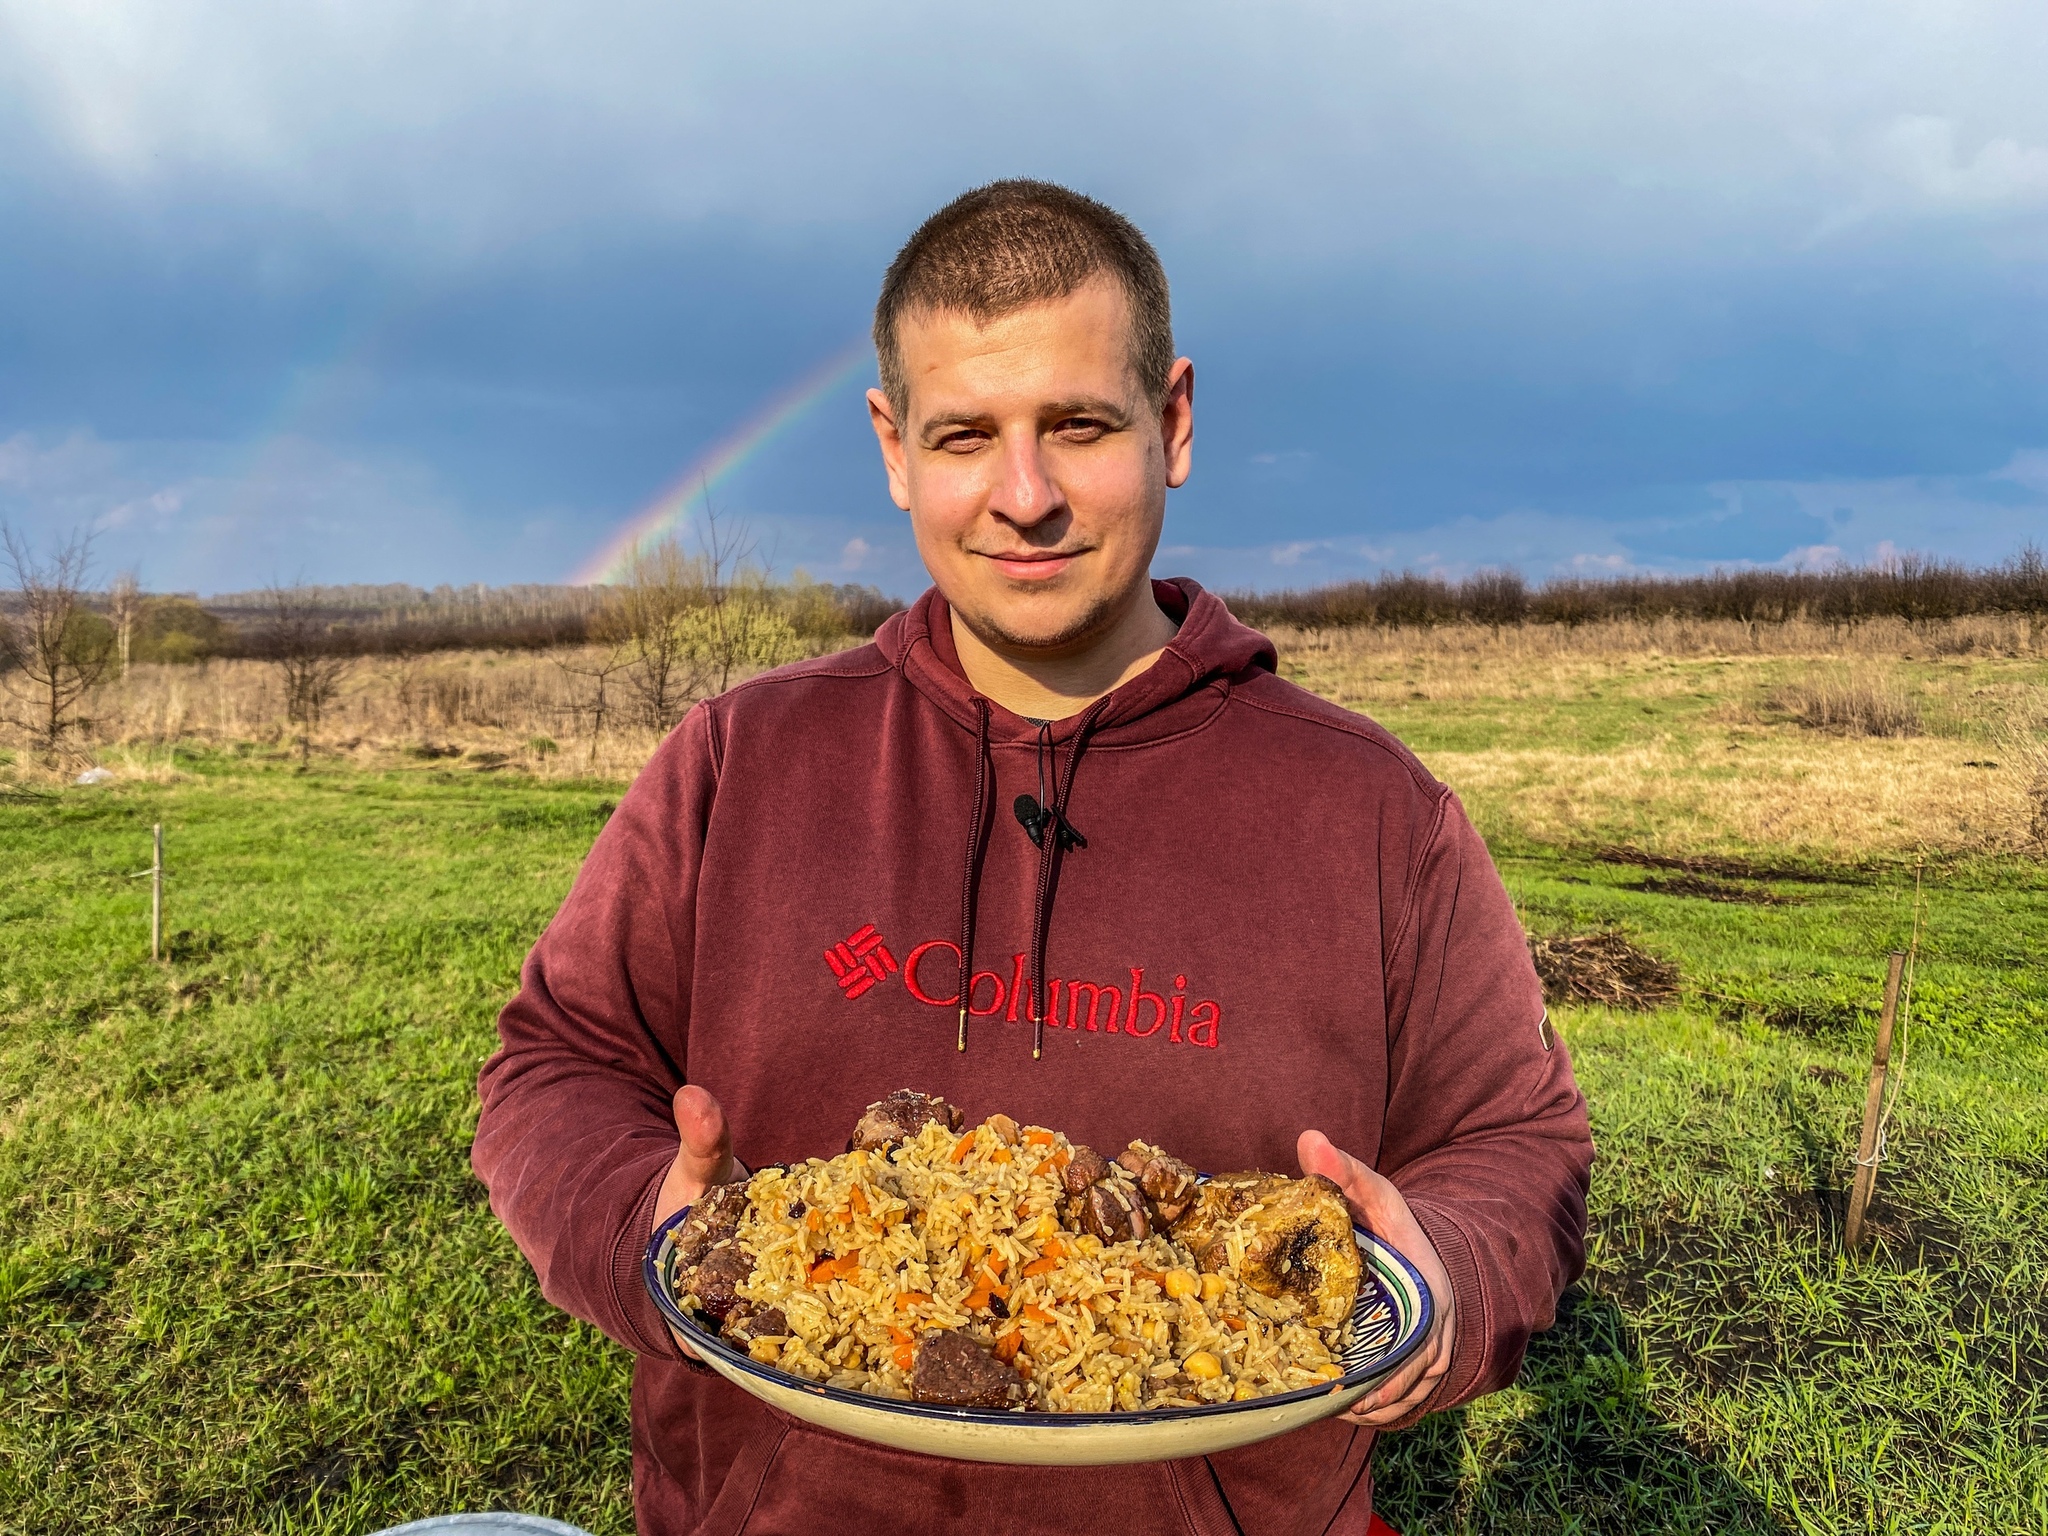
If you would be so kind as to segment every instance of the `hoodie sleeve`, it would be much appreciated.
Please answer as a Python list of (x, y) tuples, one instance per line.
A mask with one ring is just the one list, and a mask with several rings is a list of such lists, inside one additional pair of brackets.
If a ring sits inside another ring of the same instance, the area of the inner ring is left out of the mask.
[(1563, 1044), (1546, 1026), (1545, 1005), (1520, 922), (1484, 845), (1453, 794), (1442, 792), (1388, 957), (1389, 1098), (1379, 1168), (1400, 1190), (1438, 1252), (1450, 1278), (1457, 1314), (1452, 1365), (1430, 1406), (1447, 1408), (1506, 1386), (1515, 1378), (1530, 1336), (1551, 1326), (1562, 1290), (1584, 1269), (1587, 1195), (1592, 1149), (1586, 1109)]
[(533, 1266), (548, 1300), (638, 1353), (680, 1357), (639, 1276), (659, 1184), (679, 1148), (670, 1102), (683, 1081), (694, 929), (694, 892), (714, 783), (708, 710), (700, 704), (672, 733), (622, 800), (597, 840), (566, 900), (523, 964), (520, 990), (498, 1018), (501, 1047), (480, 1072), (481, 1111), (471, 1165), (489, 1189), (492, 1208)]

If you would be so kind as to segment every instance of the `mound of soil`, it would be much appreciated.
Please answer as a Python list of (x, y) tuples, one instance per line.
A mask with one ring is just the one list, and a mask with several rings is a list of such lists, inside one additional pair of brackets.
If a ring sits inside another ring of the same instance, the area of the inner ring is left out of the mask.
[(1605, 931), (1587, 934), (1530, 938), (1531, 953), (1547, 999), (1550, 1003), (1578, 1002), (1645, 1010), (1671, 1001), (1677, 996), (1679, 976), (1677, 967), (1642, 950), (1617, 931)]

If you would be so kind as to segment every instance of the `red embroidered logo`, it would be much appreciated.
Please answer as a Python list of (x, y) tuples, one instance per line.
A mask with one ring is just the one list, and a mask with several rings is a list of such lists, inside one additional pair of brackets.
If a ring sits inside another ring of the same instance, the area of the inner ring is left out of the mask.
[(824, 952), (824, 957), (845, 997), (849, 1000), (859, 998), (875, 985), (897, 971), (898, 965), (874, 925), (870, 923), (863, 926), (845, 939)]

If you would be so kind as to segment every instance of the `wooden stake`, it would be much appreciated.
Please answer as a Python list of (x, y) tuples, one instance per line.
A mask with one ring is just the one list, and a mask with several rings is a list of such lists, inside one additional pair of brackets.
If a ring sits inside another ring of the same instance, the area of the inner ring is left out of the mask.
[(1904, 952), (1894, 950), (1890, 953), (1887, 980), (1866, 1099), (1855, 1175), (1845, 1227), (1845, 1249), (1853, 1254), (1860, 1244), (1864, 1219), (1874, 1188), (1878, 1159), (1881, 1111), (1905, 958)]
[(160, 823), (153, 826), (152, 896), (151, 917), (151, 957), (154, 962), (162, 959), (163, 840), (163, 829)]

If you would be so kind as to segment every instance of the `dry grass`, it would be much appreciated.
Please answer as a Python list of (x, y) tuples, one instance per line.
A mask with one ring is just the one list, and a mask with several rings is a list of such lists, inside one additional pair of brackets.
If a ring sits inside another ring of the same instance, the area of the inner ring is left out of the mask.
[(1923, 719), (1918, 701), (1896, 677), (1851, 672), (1797, 679), (1778, 688), (1768, 703), (1810, 729), (1849, 736), (1900, 737), (1920, 735)]
[(1648, 1009), (1674, 1001), (1678, 995), (1679, 968), (1641, 949), (1617, 931), (1602, 931), (1583, 935), (1530, 937), (1531, 954), (1548, 1003), (1586, 1003), (1629, 1009)]
[[(1814, 623), (1768, 626), (1676, 621), (1506, 628), (1497, 634), (1477, 626), (1277, 634), (1285, 672), (1336, 702), (1380, 716), (1466, 799), (1486, 830), (1548, 843), (1631, 843), (1666, 851), (1776, 849), (1829, 858), (1982, 850), (2048, 850), (2048, 650), (2023, 619), (1975, 618), (1926, 629), (1879, 621), (1836, 634)], [(561, 665), (588, 668), (603, 652), (447, 652), (405, 661), (357, 661), (313, 739), (315, 759), (382, 767), (413, 762), (449, 770), (629, 780), (652, 751), (658, 734), (633, 716), (621, 677), (607, 682), (608, 717), (597, 727), (593, 680)], [(94, 757), (128, 778), (172, 778), (179, 743), (286, 757), (293, 749), (275, 669), (259, 661), (220, 661), (138, 667), (95, 699)], [(38, 776), (18, 752), (13, 780), (74, 774), (83, 761)]]
[(1553, 749), (1505, 749), (1424, 754), (1430, 769), (1459, 791), (1488, 826), (1506, 826), (1537, 842), (1574, 843), (1624, 838), (1669, 848), (1774, 847), (1825, 857), (1847, 858), (1928, 851), (2017, 850), (2027, 845), (2033, 810), (2016, 773), (1972, 767), (1959, 743), (1921, 740), (1824, 740), (1751, 732), (1729, 735), (1724, 742), (1666, 740), (1592, 754)]
[[(338, 696), (311, 735), (314, 759), (372, 765), (419, 760), (459, 769), (524, 772), (546, 777), (632, 778), (660, 739), (636, 714), (623, 673), (606, 679), (604, 719), (597, 717), (597, 687), (588, 671), (607, 656), (601, 647), (551, 652), (452, 651), (390, 662), (367, 659), (351, 662)], [(275, 665), (256, 660), (215, 660), (187, 665), (136, 665), (125, 680), (108, 685), (94, 698), (90, 759), (116, 767), (123, 777), (161, 780), (176, 777), (170, 750), (180, 744), (212, 748), (253, 747), (282, 758), (293, 754), (297, 733), (284, 719), (284, 696)], [(87, 758), (37, 773), (24, 750), (18, 774), (66, 778)]]

